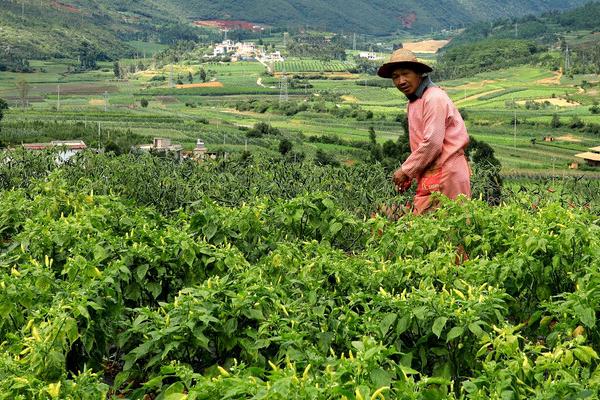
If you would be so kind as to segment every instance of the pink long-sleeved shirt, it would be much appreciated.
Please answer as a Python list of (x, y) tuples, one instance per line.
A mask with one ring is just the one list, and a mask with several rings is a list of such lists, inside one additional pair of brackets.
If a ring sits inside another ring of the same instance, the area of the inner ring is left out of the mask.
[[(453, 199), (462, 194), (470, 198), (470, 170), (465, 156), (464, 151), (469, 142), (469, 137), (462, 117), (446, 93), (438, 87), (433, 85), (428, 77), (408, 104), (409, 138), (411, 154), (401, 166), (402, 171), (411, 178), (416, 178), (419, 182), (424, 174), (440, 173), (439, 191), (448, 197)], [(432, 204), (429, 195), (416, 195), (413, 203), (416, 214), (424, 213)]]
[(462, 155), (466, 146), (468, 145), (469, 139), (464, 122), (460, 114), (446, 93), (438, 87), (434, 86), (427, 88), (421, 97), (409, 102), (408, 108), (409, 136), (411, 154), (402, 165), (402, 169), (409, 177), (418, 179), (426, 170), (434, 166), (439, 167), (443, 166), (448, 160), (457, 155)]

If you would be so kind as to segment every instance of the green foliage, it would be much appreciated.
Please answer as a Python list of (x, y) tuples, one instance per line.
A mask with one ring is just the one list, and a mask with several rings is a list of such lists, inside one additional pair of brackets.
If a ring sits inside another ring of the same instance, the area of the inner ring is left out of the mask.
[(553, 114), (550, 125), (551, 125), (552, 128), (558, 128), (562, 126), (562, 124), (558, 115), (559, 114)]
[(246, 132), (247, 137), (259, 138), (265, 136), (278, 136), (282, 134), (278, 129), (273, 127), (269, 124), (264, 122), (257, 122), (252, 129)]
[(437, 64), (434, 73), (435, 79), (451, 79), (473, 75), (485, 71), (495, 70), (528, 63), (531, 63), (535, 54), (540, 51), (534, 42), (525, 40), (503, 39), (486, 39), (474, 43), (470, 43), (454, 46), (444, 51), (439, 55)]
[(281, 154), (285, 156), (287, 154), (292, 150), (293, 146), (292, 142), (288, 139), (282, 139), (279, 143), (278, 149), (280, 154)]
[(82, 71), (86, 71), (92, 69), (96, 69), (96, 62), (98, 59), (98, 50), (89, 42), (86, 40), (81, 43), (78, 50), (79, 66), (76, 70)]
[(9, 108), (8, 103), (2, 98), (0, 98), (0, 121), (3, 119), (4, 115), (4, 110), (10, 109)]
[(321, 149), (318, 149), (315, 154), (314, 163), (319, 166), (339, 166), (340, 164), (336, 157), (332, 154), (325, 151)]
[(491, 204), (495, 205), (499, 204), (502, 199), (502, 191), (503, 179), (501, 175), (501, 162), (495, 157), (493, 148), (488, 144), (471, 137), (465, 153), (472, 163), (475, 177), (473, 181), (474, 186), (471, 190), (475, 193), (479, 193), (481, 198)]
[(596, 1), (591, 1), (582, 6), (570, 11), (563, 12), (555, 17), (556, 21), (566, 28), (573, 30), (588, 29), (597, 29), (598, 27), (597, 21), (600, 20), (600, 2)]
[[(114, 382), (110, 394), (130, 398), (156, 397), (220, 399), (224, 396), (292, 399), (317, 398), (404, 398), (408, 399), (506, 397), (564, 398), (600, 394), (597, 313), (600, 306), (598, 260), (600, 230), (595, 212), (559, 204), (550, 192), (521, 190), (499, 208), (477, 201), (447, 202), (427, 216), (405, 215), (397, 222), (378, 217), (357, 217), (341, 207), (340, 199), (315, 191), (285, 200), (246, 196), (244, 203), (225, 207), (205, 198), (166, 216), (113, 195), (99, 195), (93, 190), (94, 173), (74, 186), (67, 170), (61, 170), (22, 189), (0, 191), (0, 275), (3, 289), (0, 293), (0, 398), (105, 398), (108, 382)], [(459, 245), (468, 256), (459, 261)], [(372, 185), (364, 181), (363, 186), (373, 192)]]

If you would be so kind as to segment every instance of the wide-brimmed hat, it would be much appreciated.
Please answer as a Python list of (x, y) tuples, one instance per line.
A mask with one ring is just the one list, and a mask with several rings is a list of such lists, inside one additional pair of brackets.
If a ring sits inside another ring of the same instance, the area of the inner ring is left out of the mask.
[(433, 69), (428, 65), (418, 61), (418, 60), (414, 53), (406, 49), (401, 48), (393, 52), (388, 62), (384, 63), (377, 71), (377, 75), (383, 78), (391, 78), (394, 70), (398, 68), (407, 68), (415, 70), (416, 72), (425, 73), (431, 72)]

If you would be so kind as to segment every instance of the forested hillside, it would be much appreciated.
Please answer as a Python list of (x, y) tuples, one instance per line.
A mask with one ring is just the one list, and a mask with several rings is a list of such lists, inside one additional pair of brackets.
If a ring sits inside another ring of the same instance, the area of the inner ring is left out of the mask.
[(388, 1), (384, 0), (363, 1), (359, 0), (299, 0), (295, 1), (277, 0), (258, 1), (254, 0), (227, 0), (216, 2), (208, 0), (187, 0), (174, 2), (180, 6), (179, 15), (201, 18), (243, 19), (280, 26), (301, 26), (308, 25), (338, 31), (354, 31), (375, 34), (383, 34), (403, 30), (426, 32), (468, 24), (480, 20), (488, 20), (516, 15), (537, 14), (551, 10), (565, 10), (584, 4), (585, 0), (551, 1), (532, 0), (526, 1), (515, 0), (501, 1), (478, 1), (474, 0), (462, 1), (455, 0), (442, 2), (427, 0)]
[[(437, 78), (444, 79), (468, 76), (484, 71), (499, 69), (522, 64), (536, 64), (556, 70), (564, 66), (564, 58), (569, 48), (570, 70), (566, 73), (600, 73), (600, 35), (597, 31), (600, 27), (597, 22), (600, 18), (600, 2), (592, 2), (567, 12), (552, 12), (537, 16), (532, 15), (520, 18), (501, 19), (490, 22), (473, 24), (452, 40), (444, 49), (438, 57)], [(549, 54), (546, 50), (552, 50), (554, 54)]]
[[(545, 11), (569, 9), (585, 3), (585, 0), (551, 1), (530, 0), (526, 1), (462, 1), (454, 0), (442, 3), (431, 0), (418, 1), (414, 0), (389, 2), (382, 0), (369, 1), (351, 0), (346, 1), (302, 0), (295, 1), (273, 0), (210, 1), (206, 0), (163, 1), (151, 0), (144, 1), (82, 0), (60, 1), (40, 0), (2, 1), (0, 17), (0, 42), (4, 44), (0, 59), (13, 64), (24, 58), (46, 58), (56, 56), (75, 56), (82, 41), (88, 41), (100, 52), (110, 58), (127, 54), (131, 49), (121, 43), (122, 40), (137, 39), (158, 41), (168, 43), (183, 39), (194, 39), (195, 33), (187, 22), (196, 19), (241, 19), (277, 27), (296, 28), (308, 26), (324, 30), (355, 32), (379, 35), (401, 31), (419, 33), (467, 25), (477, 21), (517, 15), (538, 14)], [(585, 21), (592, 26), (597, 17), (584, 11), (584, 17), (575, 14), (562, 17), (567, 24), (569, 20)]]
[(113, 59), (134, 54), (134, 50), (123, 41), (139, 39), (172, 44), (178, 40), (195, 39), (200, 30), (187, 24), (185, 20), (178, 18), (172, 9), (163, 7), (160, 2), (146, 1), (142, 2), (84, 1), (63, 2), (42, 0), (38, 1), (23, 0), (25, 1), (3, 1), (0, 16), (0, 69), (27, 70), (27, 59), (63, 58), (78, 58), (84, 45), (90, 48), (96, 53), (98, 60)]

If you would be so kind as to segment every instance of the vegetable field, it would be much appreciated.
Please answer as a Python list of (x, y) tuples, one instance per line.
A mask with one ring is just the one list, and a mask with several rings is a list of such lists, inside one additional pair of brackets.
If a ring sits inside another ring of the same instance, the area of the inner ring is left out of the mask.
[(354, 62), (333, 60), (329, 61), (313, 60), (299, 59), (295, 60), (294, 59), (283, 62), (276, 62), (274, 68), (276, 73), (284, 71), (290, 73), (315, 72), (343, 72), (347, 71), (354, 66)]
[[(563, 194), (558, 186), (549, 191), (516, 186), (503, 205), (494, 208), (480, 201), (443, 202), (439, 210), (421, 218), (405, 215), (396, 222), (372, 215), (332, 188), (334, 184), (349, 185), (347, 193), (372, 193), (374, 205), (392, 197), (355, 176), (328, 178), (327, 168), (309, 184), (310, 192), (287, 192), (284, 180), (264, 179), (284, 166), (220, 164), (174, 168), (162, 160), (93, 157), (54, 170), (42, 159), (5, 160), (0, 167), (3, 187), (0, 198), (0, 399), (232, 399), (530, 399), (596, 398), (600, 393), (598, 310), (600, 306), (600, 238), (597, 201)], [(201, 189), (199, 198), (176, 202), (169, 191), (200, 178), (218, 175)], [(223, 194), (251, 177), (244, 169), (267, 182), (258, 192), (245, 193), (243, 184), (232, 202)], [(287, 181), (302, 179), (302, 165), (286, 167)], [(130, 176), (136, 168), (143, 179)], [(591, 196), (599, 192), (588, 186)]]

